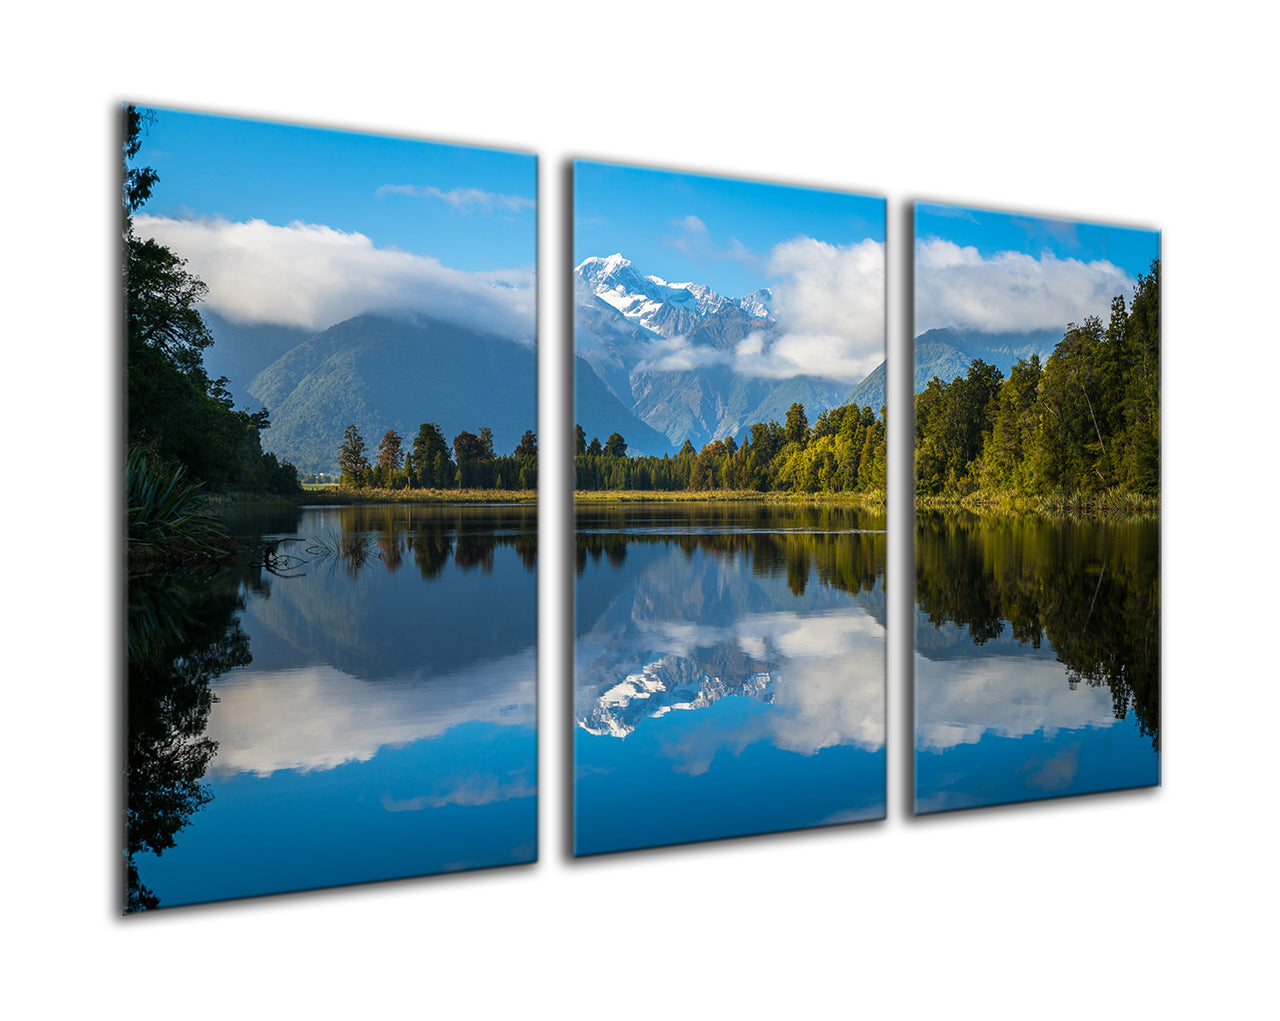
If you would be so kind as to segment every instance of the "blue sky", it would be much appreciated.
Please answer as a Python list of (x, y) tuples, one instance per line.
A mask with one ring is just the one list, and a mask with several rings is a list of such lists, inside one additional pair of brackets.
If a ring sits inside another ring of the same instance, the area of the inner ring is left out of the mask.
[(1087, 262), (1105, 259), (1134, 276), (1147, 273), (1152, 258), (1159, 255), (1159, 235), (1157, 231), (1137, 228), (933, 203), (916, 203), (916, 234), (918, 238), (940, 237), (964, 246), (973, 246), (985, 257), (1001, 251), (1014, 251), (1034, 255), (1049, 251), (1060, 259), (1072, 258)]
[[(189, 260), (191, 269), (209, 284), (209, 306), (238, 320), (283, 322), (319, 328), (378, 305), (449, 305), (444, 295), (460, 290), (492, 300), (495, 325), (532, 332), (532, 295), (536, 258), (536, 157), (528, 154), (159, 109), (145, 135), (137, 163), (154, 168), (161, 178), (136, 221), (139, 234), (156, 236)], [(495, 281), (525, 295), (517, 310), (510, 294), (497, 298), (492, 293)], [(273, 307), (272, 291), (289, 299)]]
[(916, 301), (916, 334), (935, 327), (977, 328), (995, 332), (1056, 328), (1093, 314), (1107, 318), (1111, 299), (1118, 294), (1130, 296), (1138, 274), (1146, 274), (1160, 253), (1160, 233), (1153, 230), (932, 203), (915, 205)]
[(844, 246), (868, 240), (884, 243), (884, 199), (847, 193), (578, 160), (574, 165), (574, 265), (591, 256), (607, 256), (620, 251), (643, 274), (660, 276), (672, 282), (693, 281), (708, 284), (724, 296), (739, 297), (772, 283), (766, 266), (773, 247), (801, 236)]
[(704, 283), (724, 297), (737, 298), (768, 287), (778, 330), (754, 333), (730, 352), (709, 348), (697, 352), (685, 337), (665, 338), (651, 353), (657, 365), (724, 363), (746, 375), (779, 379), (810, 374), (856, 382), (882, 362), (885, 351), (885, 200), (851, 193), (581, 161), (574, 164), (574, 262), (621, 253), (641, 275), (659, 277), (671, 283)]

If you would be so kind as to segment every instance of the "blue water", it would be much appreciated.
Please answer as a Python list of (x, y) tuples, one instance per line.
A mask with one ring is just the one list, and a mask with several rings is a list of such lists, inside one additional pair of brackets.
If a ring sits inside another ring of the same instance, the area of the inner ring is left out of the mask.
[(915, 688), (915, 811), (919, 814), (1159, 785), (1159, 526), (1155, 521), (1065, 520), (1026, 515), (996, 516), (936, 512), (918, 517)]
[[(670, 528), (624, 526), (610, 535), (609, 557), (582, 557), (576, 592), (574, 850), (583, 855), (883, 818), (885, 809), (883, 567), (856, 585), (831, 583), (832, 568), (855, 544), (879, 543), (883, 536), (871, 531), (806, 529), (792, 520), (784, 530), (691, 527), (691, 509), (674, 512)], [(580, 524), (580, 537), (606, 534)]]
[[(536, 859), (536, 577), (532, 562), (534, 520), (514, 529), (498, 511), (399, 508), (382, 516), (370, 508), (305, 510), (291, 527), (267, 534), (296, 557), (280, 575), (241, 567), (240, 606), (228, 628), (247, 639), (251, 661), (211, 679), (214, 701), (202, 736), (218, 743), (201, 780), (209, 799), (175, 835), (173, 848), (135, 855), (140, 881), (169, 906), (526, 862)], [(346, 552), (315, 556), (314, 537), (336, 550), (342, 537)]]

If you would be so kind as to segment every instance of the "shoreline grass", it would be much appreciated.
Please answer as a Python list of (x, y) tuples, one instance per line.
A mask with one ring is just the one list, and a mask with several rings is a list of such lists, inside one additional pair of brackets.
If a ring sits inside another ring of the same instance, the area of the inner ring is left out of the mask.
[(290, 506), (321, 506), (398, 503), (439, 505), (499, 503), (508, 504), (537, 504), (536, 490), (420, 489), (345, 489), (335, 486), (321, 486), (311, 485), (298, 494), (282, 495), (268, 495), (234, 492), (211, 494), (206, 497), (206, 508), (215, 513), (219, 508), (244, 504)]
[(878, 491), (863, 493), (830, 493), (768, 492), (745, 490), (668, 491), (648, 490), (575, 490), (573, 496), (574, 504), (615, 503), (711, 502), (742, 502), (792, 504), (838, 504), (883, 507), (884, 495)]
[(1137, 519), (1158, 519), (1160, 515), (1160, 497), (1116, 488), (1097, 492), (1071, 491), (1036, 496), (994, 491), (978, 491), (960, 496), (915, 496), (916, 510), (962, 510), (978, 513), (1003, 514), (1037, 514), (1048, 516), (1094, 517), (1123, 517)]
[[(1078, 491), (1037, 496), (994, 491), (978, 491), (964, 495), (914, 496), (916, 511), (955, 510), (993, 514), (1040, 514), (1046, 516), (1160, 518), (1160, 498), (1121, 489), (1090, 493)], [(202, 495), (203, 509), (208, 512), (240, 504), (291, 506), (319, 506), (400, 503), (431, 505), (468, 504), (538, 504), (537, 490), (433, 489), (350, 489), (312, 484), (299, 494), (269, 495), (234, 492)], [(661, 491), (657, 490), (574, 490), (573, 505), (660, 503), (742, 503), (837, 505), (877, 508), (885, 507), (884, 491), (839, 493), (767, 492), (747, 490)]]

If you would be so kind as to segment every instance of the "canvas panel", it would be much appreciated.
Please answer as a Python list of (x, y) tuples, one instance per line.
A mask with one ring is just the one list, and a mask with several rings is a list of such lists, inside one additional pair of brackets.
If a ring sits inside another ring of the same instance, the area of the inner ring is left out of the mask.
[[(129, 533), (127, 626), (126, 911), (533, 861), (536, 855), (536, 160), (527, 154), (160, 109), (140, 114), (126, 166), (126, 322)], [(197, 480), (216, 500), (197, 507), (150, 506)]]
[(884, 510), (884, 202), (860, 195), (580, 161), (574, 165), (575, 547), (574, 850), (583, 855), (882, 818), (885, 810), (884, 588), (886, 520)]
[(1157, 231), (920, 202), (915, 208), (915, 459), (916, 493), (915, 810), (918, 814), (1157, 784), (1160, 778), (1160, 236)]

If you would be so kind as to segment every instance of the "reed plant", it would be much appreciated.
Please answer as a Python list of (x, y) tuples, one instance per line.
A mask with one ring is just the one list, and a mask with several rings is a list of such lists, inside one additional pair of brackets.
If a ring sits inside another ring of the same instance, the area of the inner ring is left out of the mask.
[(192, 563), (223, 559), (235, 551), (236, 545), (219, 520), (204, 511), (200, 482), (190, 481), (183, 466), (166, 464), (145, 448), (135, 446), (128, 454), (125, 469), (126, 535), (130, 573), (153, 568), (170, 568)]

